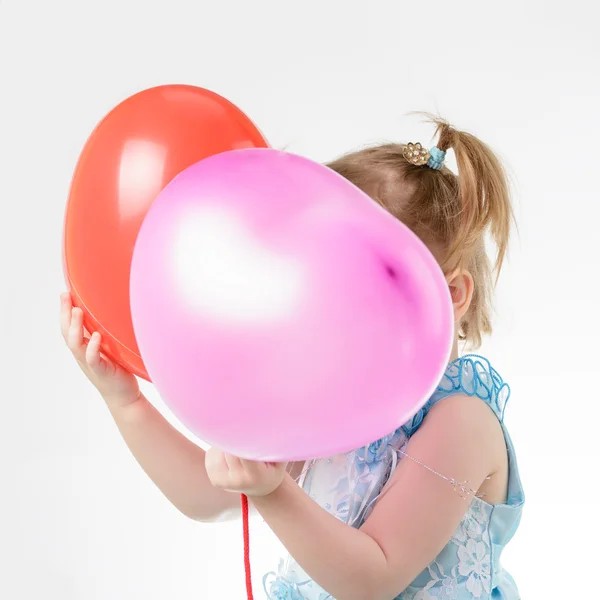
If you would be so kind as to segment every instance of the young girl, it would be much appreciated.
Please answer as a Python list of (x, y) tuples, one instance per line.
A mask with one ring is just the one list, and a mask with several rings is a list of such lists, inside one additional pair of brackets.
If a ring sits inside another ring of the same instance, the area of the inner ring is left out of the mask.
[[(500, 270), (507, 245), (512, 214), (504, 171), (491, 150), (476, 138), (437, 120), (438, 144), (428, 152), (418, 144), (385, 144), (348, 154), (329, 165), (410, 227), (430, 248), (447, 276), (455, 313), (455, 340), (451, 362), (435, 393), (413, 419), (381, 440), (347, 454), (302, 464), (276, 465), (244, 461), (213, 448), (206, 453), (172, 428), (141, 394), (136, 379), (101, 356), (99, 334), (85, 340), (80, 309), (72, 308), (68, 294), (62, 296), (62, 332), (79, 365), (103, 397), (125, 441), (147, 474), (182, 513), (199, 521), (216, 521), (239, 514), (239, 493), (244, 493), (291, 554), (278, 571), (265, 576), (265, 591), (271, 600), (347, 600), (520, 598), (514, 581), (500, 566), (500, 555), (519, 525), (524, 499), (513, 447), (502, 420), (509, 389), (486, 359), (475, 355), (458, 356), (459, 340), (478, 347), (483, 334), (490, 334), (490, 300), (493, 272), (485, 251), (486, 233), (490, 233), (497, 248), (496, 275)], [(454, 150), (458, 167), (458, 177), (443, 165), (447, 150)], [(365, 397), (365, 406), (378, 399)]]

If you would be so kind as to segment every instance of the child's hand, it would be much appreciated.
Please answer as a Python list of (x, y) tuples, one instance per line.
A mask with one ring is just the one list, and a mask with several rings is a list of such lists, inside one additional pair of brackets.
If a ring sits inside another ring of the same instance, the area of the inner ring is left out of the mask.
[(268, 496), (280, 486), (286, 474), (286, 463), (268, 463), (243, 460), (223, 452), (212, 447), (206, 452), (205, 467), (209, 478), (214, 487), (230, 492), (244, 494), (249, 497)]
[(102, 355), (100, 350), (101, 336), (96, 332), (88, 339), (84, 334), (82, 309), (73, 308), (69, 293), (61, 294), (61, 314), (60, 318), (62, 334), (68, 347), (72, 352), (80, 367), (88, 378), (101, 394), (107, 402), (114, 403), (119, 406), (124, 406), (133, 402), (138, 399), (140, 394), (138, 382), (134, 375), (129, 373)]

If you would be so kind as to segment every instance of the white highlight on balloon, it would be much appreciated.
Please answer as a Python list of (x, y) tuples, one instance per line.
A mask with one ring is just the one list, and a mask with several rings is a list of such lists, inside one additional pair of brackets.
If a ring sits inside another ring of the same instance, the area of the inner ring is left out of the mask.
[(119, 197), (123, 200), (119, 207), (121, 219), (139, 215), (139, 207), (145, 205), (150, 197), (154, 197), (162, 190), (165, 161), (167, 148), (149, 140), (130, 140), (125, 143), (122, 152), (119, 173)]
[(280, 255), (264, 246), (248, 228), (239, 217), (216, 207), (208, 207), (187, 215), (178, 225), (175, 247), (175, 274), (179, 288), (191, 309), (205, 317), (238, 323), (261, 323), (283, 319), (293, 314), (300, 301), (304, 286), (301, 266), (297, 261)]

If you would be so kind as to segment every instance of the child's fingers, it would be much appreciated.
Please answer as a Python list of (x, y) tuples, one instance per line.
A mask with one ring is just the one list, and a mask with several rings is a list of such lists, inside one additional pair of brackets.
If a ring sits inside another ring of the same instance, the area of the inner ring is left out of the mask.
[(77, 308), (73, 308), (71, 312), (71, 319), (69, 328), (67, 334), (67, 345), (78, 361), (85, 361), (85, 343), (83, 333), (83, 313), (81, 309)]
[(205, 456), (205, 465), (210, 468), (211, 472), (216, 471), (227, 471), (227, 465), (224, 453), (216, 448), (212, 447), (207, 450)]
[(205, 457), (205, 468), (210, 481), (215, 487), (225, 489), (231, 484), (231, 475), (225, 453), (215, 448), (211, 448), (207, 450)]
[(251, 477), (258, 477), (262, 476), (265, 472), (265, 470), (276, 469), (285, 469), (286, 465), (283, 463), (277, 463), (257, 461), (245, 460), (241, 460), (242, 465), (246, 473)]
[(223, 489), (236, 490), (247, 484), (248, 476), (239, 458), (224, 452), (223, 457), (225, 468), (217, 478), (217, 485), (221, 485)]
[(264, 468), (265, 464), (264, 462), (259, 462), (239, 459), (241, 466), (247, 474), (252, 475), (250, 476), (255, 476), (261, 473)]
[(70, 294), (66, 293), (62, 293), (60, 300), (60, 320), (61, 332), (66, 343), (67, 341), (69, 328), (71, 323), (71, 318), (72, 304)]
[(241, 459), (230, 454), (224, 453), (224, 459), (227, 465), (230, 475), (236, 476), (244, 474), (245, 470), (243, 465)]
[(93, 372), (100, 373), (103, 371), (104, 362), (100, 352), (101, 336), (99, 333), (95, 332), (91, 337), (88, 343), (85, 352), (85, 358), (88, 365)]

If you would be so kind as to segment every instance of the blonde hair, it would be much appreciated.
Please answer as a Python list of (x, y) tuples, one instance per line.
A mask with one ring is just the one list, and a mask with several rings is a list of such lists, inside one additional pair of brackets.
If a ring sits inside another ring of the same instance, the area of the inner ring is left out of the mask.
[[(347, 154), (327, 165), (361, 189), (410, 228), (430, 247), (447, 275), (458, 269), (466, 269), (471, 273), (474, 283), (471, 305), (459, 324), (458, 337), (472, 347), (479, 347), (483, 335), (491, 333), (492, 294), (506, 254), (513, 216), (506, 174), (499, 160), (488, 146), (469, 133), (456, 130), (441, 118), (426, 116), (436, 126), (437, 146), (441, 151), (454, 150), (458, 169), (458, 176), (445, 166), (438, 170), (412, 164), (404, 156), (405, 144), (389, 143), (367, 148)], [(485, 242), (489, 233), (496, 248), (496, 258), (493, 268), (486, 252)]]

